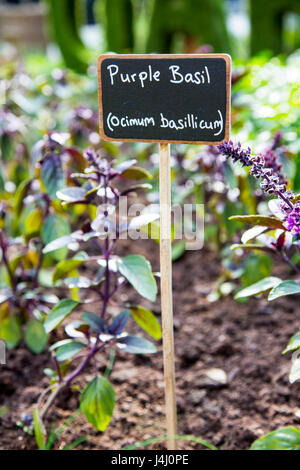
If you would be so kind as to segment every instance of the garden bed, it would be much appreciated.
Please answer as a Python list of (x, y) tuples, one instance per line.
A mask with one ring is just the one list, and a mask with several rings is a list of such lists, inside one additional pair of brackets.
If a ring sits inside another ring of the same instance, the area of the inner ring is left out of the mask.
[[(299, 425), (299, 419), (295, 415), (299, 402), (300, 383), (289, 385), (288, 380), (290, 357), (280, 355), (291, 336), (299, 326), (295, 299), (287, 297), (270, 304), (265, 298), (249, 300), (247, 304), (239, 304), (230, 297), (224, 298), (214, 303), (208, 303), (207, 295), (213, 287), (219, 273), (220, 265), (215, 254), (206, 250), (186, 253), (173, 267), (177, 393), (178, 401), (178, 430), (180, 434), (190, 434), (207, 440), (220, 449), (247, 449), (256, 438), (280, 426)], [(88, 436), (88, 440), (77, 447), (84, 449), (120, 449), (146, 439), (162, 436), (165, 431), (164, 402), (164, 388), (162, 364), (162, 349), (160, 344), (158, 354), (147, 356), (126, 355), (120, 352), (110, 379), (116, 390), (116, 408), (110, 425), (103, 434), (90, 427), (82, 414), (62, 435), (53, 447), (60, 448), (81, 436)], [(32, 412), (41, 391), (47, 387), (48, 381), (42, 372), (45, 367), (52, 367), (48, 352), (36, 356), (21, 347), (8, 353), (7, 367), (1, 366), (0, 385), (0, 407), (7, 406), (10, 411), (0, 419), (0, 449), (36, 449), (35, 440), (16, 425), (23, 413)], [(62, 424), (78, 408), (79, 392), (68, 390), (60, 396), (45, 422), (47, 426)], [(135, 242), (135, 250), (151, 259), (154, 270), (158, 270), (158, 246), (151, 241)], [(133, 290), (128, 288), (119, 291), (123, 303), (127, 301), (137, 302), (138, 298)], [(180, 441), (179, 449), (202, 449), (200, 444)], [(83, 387), (85, 379), (91, 378), (94, 371), (91, 365), (85, 376), (81, 376), (78, 383)], [(123, 254), (128, 254), (130, 243), (124, 242), (122, 248)], [(280, 271), (287, 269), (282, 266), (275, 269), (275, 275), (288, 275)], [(160, 316), (160, 306), (158, 301), (152, 310)], [(148, 448), (164, 448), (164, 444), (152, 444)]]

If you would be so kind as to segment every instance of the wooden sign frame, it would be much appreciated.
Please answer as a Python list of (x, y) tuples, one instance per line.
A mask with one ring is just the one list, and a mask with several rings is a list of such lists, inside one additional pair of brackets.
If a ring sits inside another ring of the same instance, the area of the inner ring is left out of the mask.
[[(201, 144), (218, 145), (224, 140), (229, 140), (230, 127), (231, 101), (231, 57), (227, 54), (105, 54), (98, 57), (98, 79), (99, 101), (100, 131), (100, 135), (103, 140), (111, 141), (138, 142), (160, 143), (191, 144), (197, 145)], [(208, 59), (212, 58), (215, 59), (219, 58), (224, 59), (226, 66), (226, 115), (224, 124), (225, 134), (222, 140), (213, 142), (209, 141), (170, 140), (162, 139), (144, 139), (122, 138), (114, 138), (106, 135), (104, 130), (103, 121), (103, 109), (101, 73), (101, 68), (102, 62), (106, 59), (149, 59), (147, 60), (156, 59), (186, 59)]]
[[(159, 187), (160, 197), (160, 262), (161, 284), (161, 301), (163, 348), (164, 376), (167, 438), (166, 438), (168, 450), (176, 450), (177, 423), (175, 377), (174, 340), (173, 311), (172, 286), (171, 213), (171, 180), (170, 143), (201, 144), (217, 145), (224, 140), (229, 140), (230, 127), (231, 79), (231, 59), (229, 55), (225, 54), (133, 54), (120, 55), (116, 54), (108, 54), (99, 56), (98, 63), (98, 80), (100, 123), (100, 135), (103, 140), (126, 142), (150, 142), (159, 144), (160, 164), (160, 183)], [(103, 92), (101, 78), (101, 67), (103, 60), (108, 59), (157, 59), (190, 59), (199, 58), (203, 59), (218, 58), (224, 59), (226, 64), (226, 116), (224, 122), (224, 136), (221, 141), (194, 141), (184, 140), (152, 139), (114, 138), (106, 135), (104, 131), (103, 118)]]

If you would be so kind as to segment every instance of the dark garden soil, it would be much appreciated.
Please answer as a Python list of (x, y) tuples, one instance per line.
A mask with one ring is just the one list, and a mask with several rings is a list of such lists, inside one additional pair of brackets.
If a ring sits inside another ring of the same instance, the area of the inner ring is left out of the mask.
[[(270, 303), (265, 299), (252, 299), (246, 304), (237, 303), (230, 297), (224, 298), (215, 303), (208, 303), (207, 296), (216, 281), (220, 269), (216, 254), (204, 250), (196, 252), (188, 252), (174, 264), (173, 272), (177, 387), (178, 405), (178, 430), (180, 434), (190, 434), (205, 439), (221, 449), (248, 449), (255, 438), (280, 426), (300, 425), (300, 419), (295, 417), (295, 412), (300, 405), (300, 382), (292, 385), (287, 382), (291, 358), (280, 354), (290, 337), (299, 327), (299, 313), (297, 309), (297, 297), (283, 299)], [(81, 436), (88, 436), (88, 440), (80, 445), (78, 449), (120, 449), (143, 440), (164, 435), (164, 390), (161, 347), (160, 341), (158, 354), (151, 356), (136, 356), (119, 353), (110, 379), (116, 390), (117, 402), (112, 422), (104, 433), (94, 430), (81, 415), (62, 435), (55, 447), (60, 448)], [(23, 432), (16, 424), (23, 413), (32, 411), (40, 392), (46, 387), (48, 382), (42, 371), (46, 367), (52, 367), (48, 352), (36, 357), (23, 347), (16, 350), (9, 352), (7, 366), (0, 366), (0, 407), (7, 406), (10, 411), (0, 419), (0, 449), (36, 449), (34, 438)], [(66, 390), (57, 400), (46, 421), (47, 427), (61, 424), (78, 408), (78, 391)], [(134, 250), (152, 259), (153, 269), (158, 270), (158, 246), (151, 242), (135, 242)], [(124, 288), (119, 294), (122, 302), (141, 302), (132, 289)], [(200, 444), (180, 441), (178, 445), (180, 449), (202, 449)], [(77, 381), (81, 386), (94, 375), (94, 365)], [(164, 444), (152, 444), (149, 448), (164, 449)], [(153, 310), (160, 317), (160, 307), (158, 301), (155, 306)], [(123, 254), (128, 253), (129, 245), (124, 241)], [(277, 274), (288, 275), (279, 271), (286, 268), (277, 267)], [(132, 323), (131, 330), (138, 331), (137, 327)]]

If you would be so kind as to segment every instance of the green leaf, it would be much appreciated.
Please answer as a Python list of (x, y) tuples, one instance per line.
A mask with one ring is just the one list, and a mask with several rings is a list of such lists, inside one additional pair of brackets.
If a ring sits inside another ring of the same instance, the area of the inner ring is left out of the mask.
[(79, 445), (87, 441), (88, 441), (88, 436), (83, 436), (76, 439), (69, 444), (65, 445), (63, 448), (63, 450), (71, 450), (75, 448)]
[(66, 340), (61, 340), (53, 344), (49, 347), (49, 351), (53, 351), (62, 346), (66, 344), (68, 344), (72, 342), (74, 340), (70, 339), (64, 339)]
[(140, 231), (148, 235), (149, 238), (159, 244), (160, 242), (160, 224), (157, 222), (155, 221), (140, 227)]
[(98, 431), (104, 431), (110, 423), (115, 404), (115, 392), (109, 381), (104, 377), (96, 376), (84, 389), (80, 398), (80, 408), (86, 417), (88, 422), (92, 424)]
[(59, 346), (56, 350), (56, 357), (59, 362), (61, 362), (69, 360), (86, 345), (78, 341), (73, 341), (73, 340), (61, 346)]
[(57, 198), (63, 201), (68, 202), (74, 202), (79, 200), (83, 200), (85, 195), (86, 191), (84, 188), (78, 187), (74, 186), (76, 187), (67, 187), (60, 190), (56, 193)]
[(80, 304), (80, 302), (70, 299), (63, 299), (51, 310), (46, 319), (44, 325), (46, 333), (50, 332), (54, 329)]
[(28, 180), (26, 180), (21, 183), (20, 184), (15, 194), (14, 201), (15, 209), (14, 209), (17, 216), (19, 216), (23, 208), (24, 200), (28, 191), (29, 191), (31, 183), (32, 183), (32, 179)]
[(127, 169), (121, 173), (121, 176), (128, 179), (140, 180), (145, 179), (152, 179), (152, 175), (147, 171), (144, 169), (139, 167), (131, 166), (131, 167)]
[[(43, 243), (47, 245), (61, 237), (64, 237), (70, 234), (70, 226), (66, 219), (61, 216), (57, 214), (53, 215), (51, 213), (46, 219), (42, 228), (41, 234)], [(66, 255), (68, 250), (65, 246), (75, 240), (68, 238), (66, 243), (62, 244), (56, 244), (56, 247), (50, 250), (48, 245), (48, 250), (44, 249), (43, 252), (46, 253), (53, 251), (52, 255), (58, 262), (64, 259)]]
[(83, 252), (81, 252), (76, 254), (73, 258), (66, 260), (64, 260), (60, 262), (56, 265), (52, 280), (54, 285), (58, 280), (59, 280), (66, 276), (72, 271), (76, 269), (82, 265), (88, 258), (88, 256)]
[(270, 293), (268, 299), (270, 301), (274, 300), (280, 297), (283, 297), (288, 295), (299, 294), (300, 292), (300, 284), (299, 282), (291, 281), (283, 281), (275, 287), (274, 288)]
[(128, 225), (128, 231), (141, 229), (139, 228), (144, 227), (145, 227), (155, 221), (159, 218), (159, 214), (151, 213), (145, 213), (131, 219)]
[(135, 193), (136, 191), (141, 189), (144, 190), (149, 190), (153, 189), (153, 185), (148, 183), (140, 183), (138, 184), (133, 185), (135, 186), (131, 186), (127, 188), (121, 192), (121, 195), (126, 195), (131, 193)]
[(49, 243), (44, 247), (43, 252), (45, 254), (55, 251), (57, 251), (67, 246), (75, 241), (72, 235), (65, 235), (54, 240)]
[(127, 310), (123, 310), (125, 311), (120, 312), (113, 320), (111, 324), (108, 329), (109, 333), (113, 335), (118, 335), (122, 333), (127, 324), (129, 320), (131, 315), (129, 311)]
[(156, 282), (152, 273), (150, 264), (143, 256), (137, 255), (131, 255), (121, 258), (117, 261), (117, 266), (119, 271), (129, 282), (137, 291), (140, 295), (146, 298), (151, 301), (155, 301), (157, 293), (157, 287)]
[(248, 243), (246, 244), (235, 244), (231, 245), (231, 250), (241, 249), (246, 250), (257, 250), (264, 251), (270, 253), (270, 252), (274, 252), (274, 250), (266, 246), (258, 244), (252, 244)]
[(25, 222), (25, 234), (31, 236), (31, 235), (38, 234), (41, 228), (43, 223), (43, 219), (41, 210), (39, 209), (34, 209), (29, 215), (26, 219)]
[(48, 339), (43, 323), (38, 320), (34, 319), (29, 321), (25, 328), (24, 339), (26, 344), (30, 350), (36, 354), (40, 353), (45, 349)]
[(14, 95), (12, 97), (14, 103), (20, 108), (22, 112), (31, 116), (31, 117), (35, 117), (40, 109), (45, 105), (46, 100), (46, 96), (39, 95), (35, 97), (31, 97), (29, 98), (25, 96), (25, 94), (20, 91), (14, 90), (16, 91)]
[(257, 225), (274, 229), (285, 229), (282, 222), (279, 219), (272, 217), (257, 215), (245, 215), (243, 216), (233, 216), (229, 217), (229, 220), (236, 221), (249, 224), (252, 225), (257, 226)]
[(12, 289), (10, 288), (5, 288), (7, 289), (0, 290), (0, 305), (2, 304), (12, 297)]
[(251, 253), (251, 255), (246, 258), (243, 264), (243, 271), (240, 277), (243, 288), (250, 286), (255, 283), (271, 275), (271, 264), (272, 262), (270, 257), (262, 253)]
[(290, 370), (289, 379), (290, 383), (292, 384), (298, 380), (300, 379), (300, 359), (299, 357), (294, 360), (293, 359), (292, 365)]
[(120, 163), (116, 166), (114, 168), (115, 171), (120, 174), (129, 168), (133, 166), (137, 163), (137, 160), (133, 159), (129, 160), (126, 160)]
[(87, 312), (82, 315), (82, 317), (83, 321), (89, 325), (92, 329), (99, 333), (104, 331), (105, 329), (105, 323), (103, 319), (98, 315), (95, 314), (91, 312)]
[(4, 191), (5, 189), (5, 181), (6, 177), (5, 179), (4, 169), (2, 164), (0, 161), (0, 191)]
[(176, 261), (177, 260), (185, 253), (186, 249), (186, 242), (184, 241), (180, 241), (173, 244), (172, 245), (172, 261)]
[(241, 290), (236, 294), (234, 298), (237, 299), (243, 298), (260, 294), (269, 290), (273, 288), (277, 285), (281, 283), (280, 279), (276, 277), (267, 277)]
[(285, 428), (280, 428), (256, 440), (252, 445), (250, 449), (253, 450), (300, 450), (300, 430), (294, 427), (283, 427)]
[(141, 337), (128, 335), (119, 339), (118, 340), (117, 347), (123, 351), (126, 352), (136, 354), (147, 354), (151, 353), (152, 354), (157, 352), (157, 350), (154, 344), (153, 344), (149, 341)]
[(292, 336), (286, 348), (283, 352), (283, 354), (294, 351), (300, 348), (300, 332), (298, 332)]
[(52, 198), (56, 199), (56, 192), (64, 187), (65, 183), (63, 169), (60, 156), (56, 154), (51, 154), (44, 159), (41, 170), (41, 175), (42, 181), (48, 193)]
[(1, 320), (0, 329), (0, 338), (4, 340), (6, 344), (9, 349), (12, 349), (17, 346), (20, 341), (21, 337), (21, 328), (20, 323), (16, 317), (8, 317)]
[(151, 336), (158, 341), (162, 335), (161, 328), (157, 319), (153, 313), (145, 308), (141, 306), (137, 306), (132, 308), (131, 306), (130, 311), (137, 324)]
[(81, 320), (74, 320), (70, 322), (65, 326), (65, 331), (69, 337), (73, 338), (77, 338), (83, 334), (88, 333), (89, 327), (86, 323)]
[(259, 226), (255, 226), (244, 232), (244, 233), (241, 238), (242, 243), (245, 244), (249, 241), (265, 232), (268, 229), (265, 227)]
[(40, 418), (38, 410), (38, 407), (35, 407), (33, 414), (34, 433), (35, 435), (36, 442), (40, 450), (44, 450), (46, 442), (46, 431), (41, 419)]

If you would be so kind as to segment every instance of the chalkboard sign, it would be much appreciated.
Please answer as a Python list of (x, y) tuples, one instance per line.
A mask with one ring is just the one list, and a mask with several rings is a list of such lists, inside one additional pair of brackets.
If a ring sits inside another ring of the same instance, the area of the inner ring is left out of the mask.
[(186, 143), (207, 143), (216, 144), (229, 137), (230, 117), (231, 58), (225, 54), (199, 54), (177, 55), (103, 55), (99, 57), (98, 67), (100, 120), (100, 134), (103, 139), (116, 141)]

